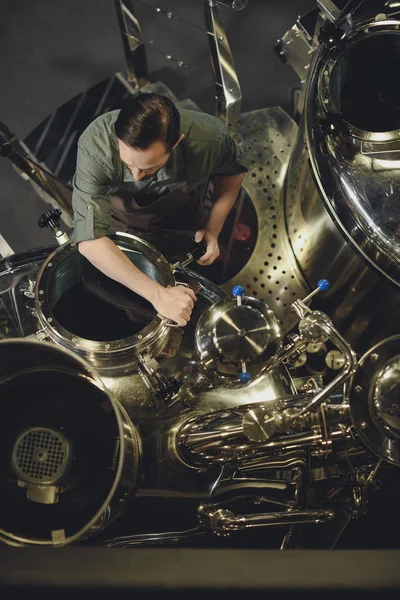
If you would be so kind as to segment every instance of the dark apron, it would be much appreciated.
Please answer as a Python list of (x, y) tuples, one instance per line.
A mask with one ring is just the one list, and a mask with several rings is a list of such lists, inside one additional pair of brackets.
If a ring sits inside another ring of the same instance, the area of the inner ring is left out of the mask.
[(182, 256), (193, 249), (193, 240), (195, 232), (205, 226), (206, 218), (206, 212), (203, 201), (205, 186), (203, 190), (197, 190), (193, 193), (189, 193), (186, 181), (181, 181), (174, 184), (168, 193), (158, 198), (149, 205), (141, 206), (135, 201), (134, 193), (126, 189), (119, 189), (112, 198), (112, 209), (111, 228), (113, 232), (121, 231), (138, 236), (156, 247), (169, 261)]

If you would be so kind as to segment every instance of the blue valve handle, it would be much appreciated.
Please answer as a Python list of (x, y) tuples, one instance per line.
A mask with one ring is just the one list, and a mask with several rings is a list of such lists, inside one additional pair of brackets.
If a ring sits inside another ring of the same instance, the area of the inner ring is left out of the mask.
[(250, 381), (251, 377), (250, 373), (245, 371), (246, 372), (241, 372), (239, 375), (239, 379), (241, 383), (247, 383)]
[(330, 286), (330, 282), (326, 279), (322, 279), (318, 281), (317, 285), (320, 291), (324, 291), (328, 290)]
[(234, 297), (243, 296), (245, 292), (245, 290), (243, 286), (239, 285), (235, 285), (232, 289), (232, 293)]
[(322, 279), (318, 281), (317, 285), (318, 287), (305, 297), (302, 301), (304, 303), (308, 302), (311, 298), (321, 291), (325, 291), (329, 289), (330, 285), (329, 281), (325, 279)]

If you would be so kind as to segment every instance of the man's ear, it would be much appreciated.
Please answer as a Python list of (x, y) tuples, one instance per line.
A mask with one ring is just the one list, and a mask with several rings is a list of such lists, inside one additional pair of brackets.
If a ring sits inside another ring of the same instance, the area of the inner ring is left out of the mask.
[(182, 132), (178, 140), (174, 146), (173, 145), (172, 149), (177, 147), (182, 140), (183, 140), (185, 136)]

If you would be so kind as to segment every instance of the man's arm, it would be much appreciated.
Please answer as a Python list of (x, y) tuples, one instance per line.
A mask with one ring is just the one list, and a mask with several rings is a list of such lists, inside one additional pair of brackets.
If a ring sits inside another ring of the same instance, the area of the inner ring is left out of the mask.
[(197, 262), (202, 265), (209, 265), (213, 263), (219, 255), (218, 238), (227, 217), (234, 204), (238, 194), (244, 177), (244, 173), (239, 173), (235, 175), (217, 175), (213, 177), (214, 187), (214, 200), (207, 224), (204, 230), (196, 231), (195, 241), (198, 242), (204, 238), (207, 245), (207, 249), (204, 255)]
[(120, 283), (149, 301), (154, 307), (157, 312), (183, 326), (189, 321), (196, 297), (192, 290), (181, 286), (170, 288), (165, 288), (137, 268), (109, 237), (102, 237), (94, 240), (83, 241), (79, 243), (79, 252), (97, 268), (110, 278)]

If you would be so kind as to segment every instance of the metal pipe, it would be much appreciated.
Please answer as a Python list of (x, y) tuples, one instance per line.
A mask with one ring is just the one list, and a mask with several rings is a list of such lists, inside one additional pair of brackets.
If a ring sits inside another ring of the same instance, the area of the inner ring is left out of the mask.
[(328, 318), (326, 321), (317, 323), (322, 333), (325, 333), (344, 355), (345, 359), (345, 364), (341, 372), (319, 392), (314, 396), (312, 400), (293, 417), (293, 419), (297, 419), (305, 416), (305, 415), (319, 407), (323, 401), (327, 398), (332, 391), (341, 385), (354, 374), (357, 364), (357, 357), (354, 351), (334, 327)]
[(226, 535), (233, 531), (241, 531), (253, 528), (260, 527), (291, 525), (298, 525), (319, 524), (328, 522), (333, 520), (336, 515), (335, 511), (329, 509), (319, 510), (285, 511), (257, 514), (234, 515), (231, 511), (219, 508), (217, 505), (201, 505), (198, 510), (200, 519), (203, 524), (207, 524), (216, 535)]

